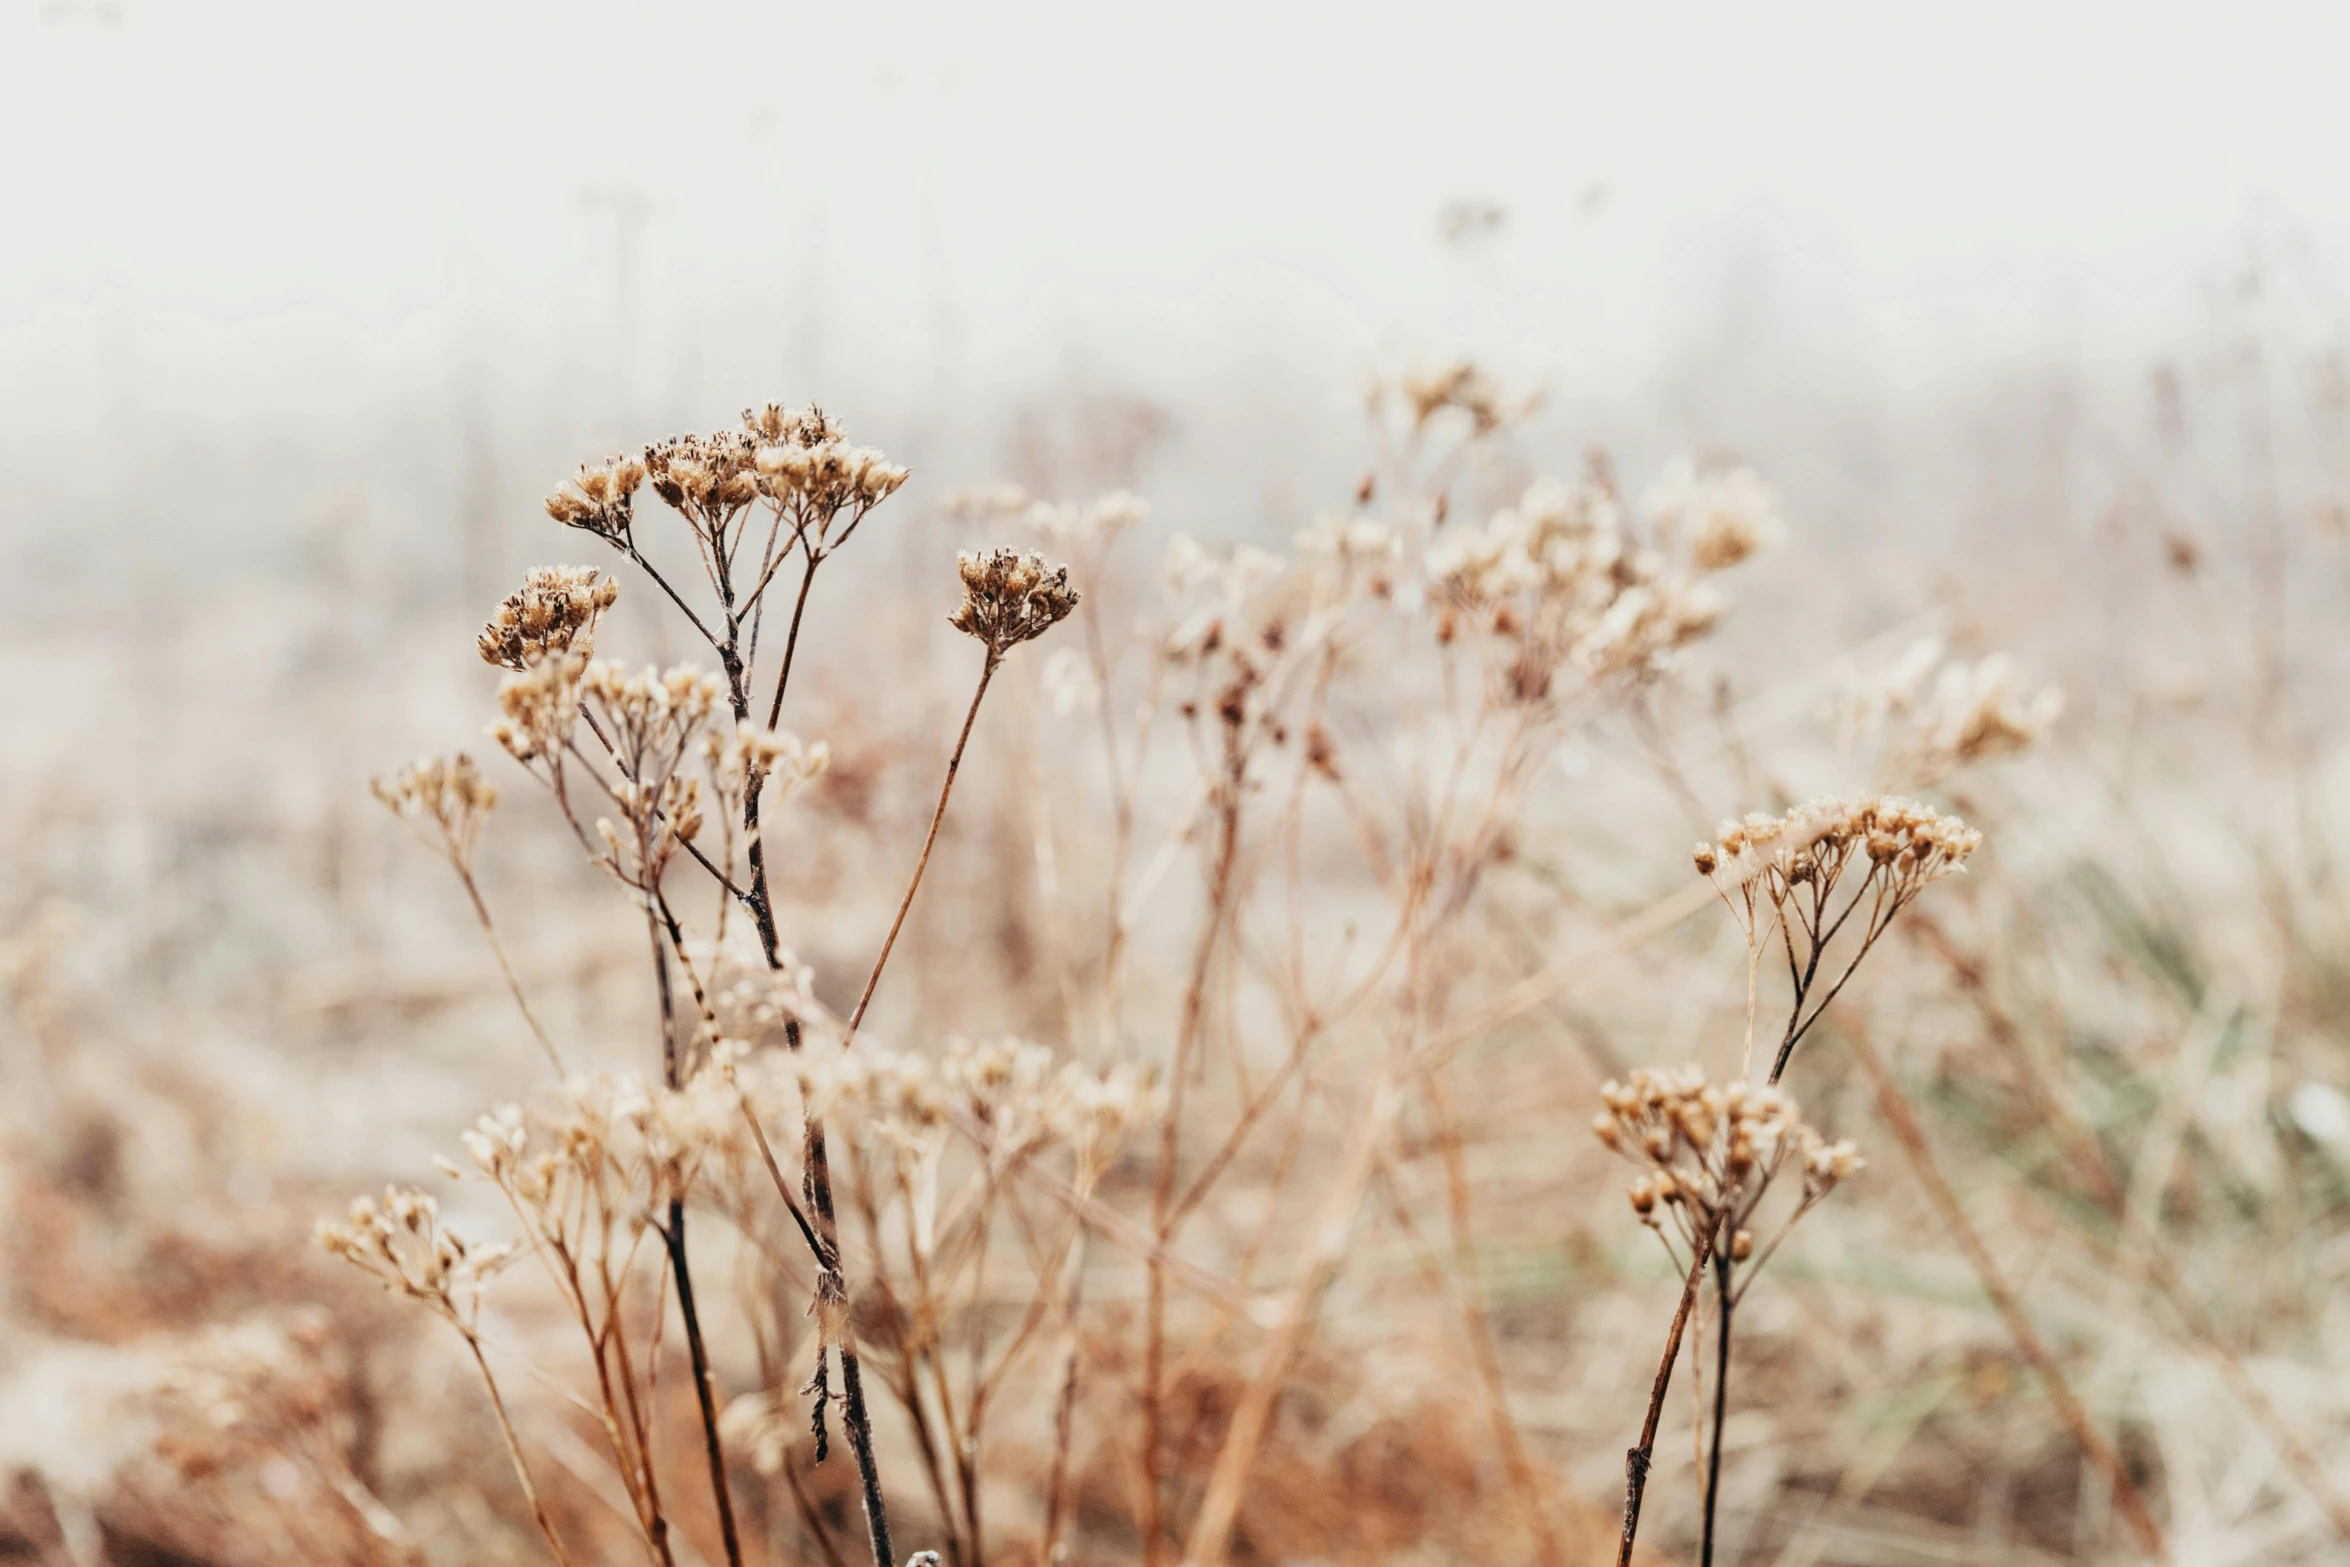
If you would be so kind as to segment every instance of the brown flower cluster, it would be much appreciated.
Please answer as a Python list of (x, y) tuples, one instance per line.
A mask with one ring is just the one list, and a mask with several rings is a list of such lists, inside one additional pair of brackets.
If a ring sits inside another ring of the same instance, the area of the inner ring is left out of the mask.
[[(1716, 1256), (1736, 1266), (1759, 1267), (1789, 1227), (1863, 1164), (1849, 1140), (1830, 1143), (1802, 1121), (1796, 1102), (1774, 1087), (1753, 1087), (1742, 1078), (1714, 1087), (1693, 1067), (1671, 1072), (1635, 1071), (1627, 1084), (1610, 1081), (1601, 1088), (1604, 1109), (1594, 1118), (1594, 1131), (1603, 1144), (1646, 1168), (1628, 1192), (1640, 1221), (1668, 1240), (1679, 1237), (1681, 1264), (1711, 1237)], [(1757, 1250), (1750, 1223), (1778, 1177), (1791, 1169), (1801, 1180), (1795, 1207), (1768, 1244)]]
[(1523, 420), (1537, 405), (1540, 398), (1531, 394), (1512, 395), (1483, 368), (1463, 358), (1414, 368), (1373, 387), (1374, 405), (1393, 399), (1401, 403), (1415, 430), (1423, 430), (1449, 409), (1466, 416), (1476, 437), (1484, 437)]
[[(758, 443), (754, 464), (759, 489), (815, 555), (841, 542), (867, 512), (897, 491), (910, 477), (910, 468), (890, 463), (879, 450), (848, 443), (836, 422), (816, 407), (796, 412), (773, 403), (744, 413), (745, 428)], [(836, 539), (832, 531), (841, 518), (848, 520)]]
[(470, 869), (481, 826), (498, 799), (498, 789), (482, 777), (470, 756), (460, 752), (451, 757), (419, 759), (390, 777), (371, 780), (370, 789), (378, 800), (462, 870)]
[(600, 464), (583, 464), (568, 488), (560, 488), (546, 498), (545, 509), (554, 520), (567, 526), (579, 528), (622, 546), (628, 542), (633, 524), (633, 496), (646, 478), (645, 464), (635, 459), (614, 455)]
[(1440, 540), (1427, 554), (1431, 596), (1441, 608), (1440, 635), (1448, 635), (1464, 616), (1512, 646), (1506, 683), (1521, 700), (1548, 695), (1553, 671), (1571, 661), (1593, 678), (1645, 678), (1669, 669), (1687, 647), (1715, 629), (1727, 602), (1710, 578), (1779, 539), (1782, 533), (1768, 490), (1745, 468), (1709, 477), (1673, 469), (1650, 498), (1650, 526), (1645, 536), (1628, 522), (1604, 467), (1590, 475), (1572, 484), (1548, 478), (1535, 481), (1514, 505)]
[(1038, 555), (1000, 548), (981, 554), (960, 554), (957, 564), (966, 594), (962, 605), (950, 619), (951, 625), (984, 643), (991, 659), (1000, 657), (1012, 647), (1038, 637), (1075, 610), (1081, 595), (1069, 584), (1067, 567), (1052, 568)]
[(614, 663), (599, 661), (589, 664), (578, 687), (581, 705), (621, 776), (604, 787), (622, 813), (625, 829), (605, 820), (596, 824), (606, 849), (605, 867), (623, 882), (652, 892), (675, 849), (700, 835), (703, 801), (702, 780), (683, 769), (699, 746), (706, 723), (727, 704), (726, 683), (718, 676), (684, 663), (661, 672), (648, 667), (633, 675)]
[(758, 446), (746, 431), (723, 431), (707, 435), (678, 435), (644, 448), (643, 461), (651, 488), (668, 505), (682, 514), (706, 538), (718, 537), (741, 512), (761, 496), (755, 465)]
[(561, 754), (575, 727), (579, 708), (579, 687), (590, 662), (584, 653), (570, 653), (543, 661), (502, 680), (498, 695), (501, 715), (486, 731), (516, 760), (527, 765), (536, 762), (559, 767)]
[(1958, 819), (1923, 805), (1884, 795), (1816, 799), (1776, 817), (1758, 813), (1722, 824), (1716, 842), (1698, 845), (1692, 855), (1697, 869), (1730, 894), (1738, 892), (1750, 913), (1759, 899), (1783, 911), (1794, 902), (1823, 907), (1849, 868), (1859, 863), (1868, 867), (1861, 891), (1874, 890), (1887, 920), (1929, 883), (1960, 870), (1982, 842), (1982, 834)]
[(318, 1245), (376, 1278), (387, 1290), (421, 1302), (471, 1335), (478, 1318), (480, 1298), (489, 1281), (517, 1255), (512, 1244), (471, 1247), (441, 1220), (436, 1200), (414, 1188), (388, 1187), (381, 1203), (366, 1195), (353, 1200), (345, 1221), (321, 1220), (315, 1231)]
[(618, 582), (601, 579), (595, 567), (532, 567), (522, 587), (502, 600), (479, 634), (478, 647), (484, 661), (519, 673), (553, 655), (589, 647), (598, 618), (617, 601)]

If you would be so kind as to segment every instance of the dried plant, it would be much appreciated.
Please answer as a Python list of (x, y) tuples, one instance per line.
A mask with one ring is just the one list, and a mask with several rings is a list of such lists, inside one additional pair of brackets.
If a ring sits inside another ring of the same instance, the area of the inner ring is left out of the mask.
[[(1603, 1142), (1649, 1160), (1656, 1172), (1633, 1186), (1632, 1202), (1643, 1223), (1665, 1235), (1657, 1210), (1662, 1205), (1689, 1258), (1639, 1443), (1627, 1452), (1627, 1489), (1617, 1562), (1629, 1567), (1665, 1396), (1690, 1316), (1709, 1271), (1715, 1290), (1717, 1353), (1712, 1449), (1707, 1468), (1700, 1561), (1712, 1564), (1733, 1313), (1744, 1286), (1739, 1269), (1759, 1269), (1794, 1221), (1859, 1165), (1849, 1142), (1825, 1145), (1777, 1088), (1797, 1045), (1811, 1031), (1897, 916), (1929, 884), (1962, 869), (1983, 840), (1962, 821), (1908, 801), (1870, 795), (1810, 802), (1775, 817), (1759, 813), (1723, 824), (1715, 842), (1697, 845), (1693, 860), (1737, 920), (1748, 950), (1747, 1074), (1751, 1069), (1755, 971), (1774, 934), (1786, 961), (1791, 993), (1787, 1018), (1765, 1085), (1753, 1089), (1743, 1076), (1717, 1091), (1692, 1069), (1672, 1077), (1636, 1076), (1628, 1087), (1608, 1083), (1596, 1128)], [(1793, 1155), (1803, 1171), (1803, 1193), (1785, 1226), (1756, 1254), (1747, 1222), (1783, 1159)], [(1841, 969), (1824, 960), (1850, 928)]]

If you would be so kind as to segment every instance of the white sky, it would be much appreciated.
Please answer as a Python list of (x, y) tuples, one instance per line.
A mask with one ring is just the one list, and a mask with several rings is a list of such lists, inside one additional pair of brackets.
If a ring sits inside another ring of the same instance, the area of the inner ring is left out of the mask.
[[(1587, 386), (1651, 376), (1758, 252), (1799, 311), (1895, 385), (2050, 342), (2065, 352), (2133, 351), (2166, 331), (2256, 224), (2297, 231), (2336, 255), (2350, 219), (2344, 15), (2321, 6), (1801, 5), (943, 5), (336, 3), (332, 0), (0, 0), (0, 406), (18, 440), (78, 436), (128, 408), (232, 437), (269, 419), (325, 425), (405, 389), (470, 377), (593, 386), (614, 349), (614, 192), (645, 198), (632, 356), (653, 390), (736, 407), (776, 363), (806, 375), (980, 390), (1048, 373), (1075, 352), (1137, 384), (1203, 385), (1265, 357), (1307, 362), (1335, 382), (1385, 351), (1464, 339), (1529, 369)], [(1498, 199), (1511, 213), (1503, 240), (1471, 261), (1446, 256), (1432, 234), (1437, 207), (1465, 194)]]

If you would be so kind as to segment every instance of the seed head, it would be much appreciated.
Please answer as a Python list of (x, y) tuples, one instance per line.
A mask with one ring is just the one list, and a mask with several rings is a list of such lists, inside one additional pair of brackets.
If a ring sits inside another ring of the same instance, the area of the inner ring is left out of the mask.
[(1035, 638), (1066, 617), (1081, 601), (1078, 592), (1069, 584), (1067, 567), (1048, 568), (1042, 556), (999, 548), (983, 554), (964, 553), (957, 562), (965, 593), (964, 603), (950, 619), (950, 624), (981, 641), (995, 659), (1017, 645)]
[(481, 826), (498, 799), (496, 787), (481, 777), (471, 757), (460, 752), (452, 757), (420, 759), (392, 776), (372, 780), (370, 787), (376, 798), (463, 870), (469, 869)]
[(555, 521), (593, 533), (615, 543), (627, 540), (633, 523), (633, 495), (647, 476), (643, 462), (615, 455), (596, 465), (582, 464), (569, 489), (559, 488), (545, 502), (546, 510)]
[(558, 566), (531, 568), (522, 587), (502, 600), (480, 633), (477, 646), (485, 662), (522, 672), (551, 654), (567, 652), (577, 643), (584, 652), (599, 617), (617, 600), (618, 582), (600, 579), (596, 568)]

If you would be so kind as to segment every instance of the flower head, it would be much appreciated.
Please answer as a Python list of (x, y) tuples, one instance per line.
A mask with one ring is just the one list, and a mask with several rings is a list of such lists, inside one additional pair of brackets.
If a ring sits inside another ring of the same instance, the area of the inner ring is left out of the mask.
[(590, 532), (617, 544), (628, 538), (633, 522), (633, 495), (647, 477), (644, 463), (616, 455), (597, 465), (582, 464), (570, 487), (557, 489), (545, 502), (546, 510), (555, 521)]
[(584, 648), (592, 636), (598, 619), (618, 598), (618, 582), (601, 579), (595, 567), (532, 567), (522, 586), (499, 604), (479, 634), (478, 645), (483, 661), (515, 671), (525, 670), (548, 656), (570, 651), (576, 642)]
[(1012, 647), (1039, 636), (1070, 614), (1081, 598), (1070, 584), (1066, 567), (1048, 567), (1042, 556), (999, 548), (982, 554), (964, 553), (957, 562), (966, 596), (949, 623), (985, 644), (991, 658), (1000, 657)]

